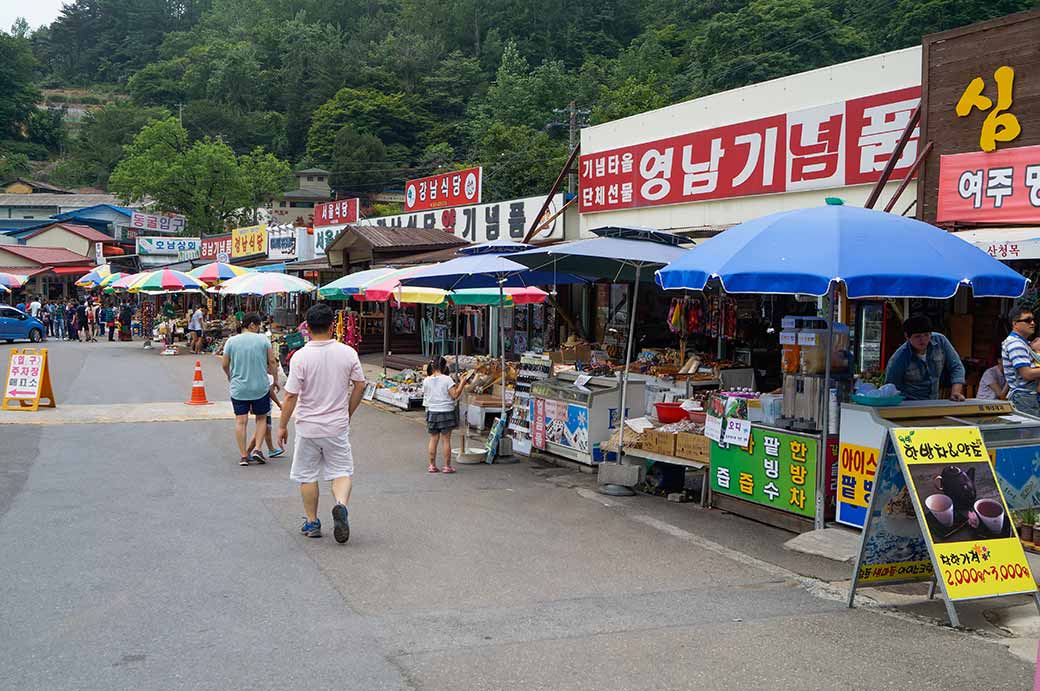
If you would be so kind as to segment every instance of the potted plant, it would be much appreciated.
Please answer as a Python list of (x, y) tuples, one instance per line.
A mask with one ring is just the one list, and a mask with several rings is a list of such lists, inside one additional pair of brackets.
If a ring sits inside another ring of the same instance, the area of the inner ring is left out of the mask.
[(1037, 519), (1037, 512), (1032, 508), (1027, 508), (1019, 513), (1019, 517), (1022, 525), (1019, 529), (1019, 536), (1022, 542), (1032, 544), (1035, 536), (1034, 525)]

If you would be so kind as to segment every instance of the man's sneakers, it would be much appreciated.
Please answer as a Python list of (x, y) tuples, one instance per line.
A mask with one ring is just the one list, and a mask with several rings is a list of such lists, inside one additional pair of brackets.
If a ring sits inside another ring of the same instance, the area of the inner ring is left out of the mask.
[(310, 538), (319, 538), (322, 536), (320, 518), (312, 522), (305, 519), (303, 526), (301, 528), (301, 533)]
[(281, 448), (276, 448), (270, 450), (268, 458), (272, 459), (277, 458), (285, 454), (285, 450)]
[(334, 522), (334, 536), (336, 541), (341, 544), (346, 543), (349, 539), (350, 532), (347, 507), (341, 504), (336, 504), (332, 510), (332, 514)]
[(266, 459), (263, 453), (258, 449), (256, 449), (250, 454), (249, 459), (250, 461), (257, 464), (266, 464)]

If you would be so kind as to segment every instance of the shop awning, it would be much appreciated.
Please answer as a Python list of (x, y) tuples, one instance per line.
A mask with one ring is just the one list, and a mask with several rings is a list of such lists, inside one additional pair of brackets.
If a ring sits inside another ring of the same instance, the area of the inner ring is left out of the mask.
[(71, 275), (79, 276), (96, 268), (94, 264), (83, 264), (85, 265), (73, 266), (64, 266), (50, 267), (50, 272), (58, 276)]
[(956, 232), (954, 235), (986, 252), (992, 257), (1002, 260), (1013, 260), (1040, 259), (1040, 227), (1026, 227), (1016, 226), (1011, 227), (987, 228)]

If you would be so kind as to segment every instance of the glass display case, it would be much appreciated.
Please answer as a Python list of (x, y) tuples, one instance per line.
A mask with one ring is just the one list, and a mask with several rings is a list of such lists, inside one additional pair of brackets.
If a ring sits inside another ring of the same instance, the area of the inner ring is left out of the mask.
[[(532, 446), (591, 466), (604, 460), (600, 445), (609, 439), (619, 422), (620, 385), (618, 379), (607, 377), (593, 377), (572, 371), (561, 373), (554, 377), (533, 383), (531, 387), (530, 418)], [(644, 407), (646, 379), (630, 374), (625, 405), (627, 415), (642, 415)]]

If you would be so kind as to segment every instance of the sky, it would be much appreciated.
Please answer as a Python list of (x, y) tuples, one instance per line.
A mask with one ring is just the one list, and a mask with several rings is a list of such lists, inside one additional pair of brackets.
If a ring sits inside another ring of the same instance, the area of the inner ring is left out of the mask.
[(0, 27), (5, 31), (9, 31), (11, 26), (20, 15), (28, 20), (30, 26), (34, 29), (41, 25), (50, 24), (60, 13), (63, 4), (73, 0), (0, 0)]

